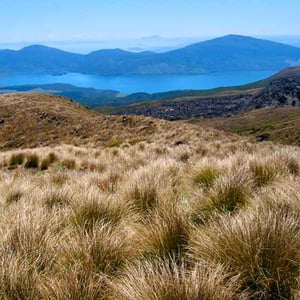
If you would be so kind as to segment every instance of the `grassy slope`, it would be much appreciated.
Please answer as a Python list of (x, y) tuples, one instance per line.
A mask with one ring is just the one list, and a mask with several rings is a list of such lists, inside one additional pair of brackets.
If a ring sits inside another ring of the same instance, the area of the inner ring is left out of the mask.
[[(181, 122), (171, 122), (140, 118), (106, 117), (61, 98), (39, 95), (12, 95), (0, 97), (1, 119), (5, 120), (0, 129), (2, 149), (10, 149), (0, 153), (0, 266), (0, 294), (3, 299), (47, 299), (60, 300), (81, 299), (96, 300), (213, 299), (217, 300), (284, 299), (295, 299), (300, 290), (299, 278), (300, 256), (300, 188), (300, 148), (266, 143), (251, 143), (247, 138)], [(39, 144), (52, 146), (18, 150), (16, 141), (23, 141), (23, 148)], [(122, 139), (117, 144), (107, 144), (115, 135)], [(150, 125), (153, 130), (145, 131)]]
[(139, 117), (124, 117), (104, 116), (99, 114), (92, 110), (85, 108), (74, 102), (63, 97), (39, 94), (10, 94), (0, 96), (0, 120), (5, 123), (0, 124), (0, 149), (4, 150), (19, 147), (31, 147), (53, 145), (64, 143), (79, 145), (91, 143), (100, 145), (120, 142), (133, 139), (146, 139), (152, 135), (157, 129), (159, 125), (166, 123), (150, 119)]
[(258, 137), (262, 135), (265, 135), (267, 139), (284, 144), (300, 145), (300, 108), (276, 108), (272, 109), (266, 109), (256, 110), (242, 114), (229, 118), (217, 118), (209, 119), (191, 120), (190, 123), (197, 124), (223, 130), (225, 131), (253, 137)]

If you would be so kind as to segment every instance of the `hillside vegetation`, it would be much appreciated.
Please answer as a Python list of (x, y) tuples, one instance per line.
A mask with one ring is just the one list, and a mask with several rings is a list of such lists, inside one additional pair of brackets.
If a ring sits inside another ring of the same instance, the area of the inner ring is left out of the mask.
[(226, 88), (211, 90), (216, 92), (210, 96), (201, 95), (199, 90), (199, 95), (179, 97), (171, 100), (166, 99), (164, 101), (148, 102), (131, 105), (125, 107), (108, 110), (108, 111), (116, 114), (137, 115), (141, 115), (170, 120), (183, 120), (199, 118), (229, 117), (244, 112), (250, 111), (259, 108), (296, 107), (300, 107), (300, 67), (286, 69), (271, 77), (262, 81), (238, 87)]
[(151, 138), (153, 133), (157, 131), (159, 125), (169, 127), (168, 123), (163, 121), (155, 121), (152, 119), (140, 117), (106, 116), (101, 115), (90, 109), (85, 108), (74, 102), (63, 97), (39, 94), (8, 94), (0, 96), (0, 149), (5, 150), (20, 147), (24, 148), (42, 146), (55, 145), (63, 143), (77, 145), (89, 144), (98, 145), (110, 145), (119, 144), (124, 141), (140, 140)]
[(196, 119), (189, 121), (193, 124), (198, 124), (198, 125), (211, 127), (229, 132), (235, 133), (246, 136), (250, 136), (259, 141), (266, 140), (278, 142), (284, 144), (296, 145), (300, 146), (300, 108), (274, 108), (272, 109), (265, 109), (255, 110), (229, 118)]
[[(300, 291), (299, 277), (300, 263), (300, 152), (298, 147), (277, 145), (270, 142), (255, 143), (236, 135), (194, 125), (139, 117), (107, 117), (81, 107), (61, 97), (15, 94), (1, 97), (1, 122), (0, 131), (2, 151), (0, 155), (0, 293), (2, 299), (126, 299), (130, 300), (187, 299), (227, 300), (237, 299), (296, 299)], [(77, 135), (73, 130), (77, 125), (83, 130)], [(118, 136), (118, 143), (106, 144)], [(42, 112), (48, 116), (40, 118)]]

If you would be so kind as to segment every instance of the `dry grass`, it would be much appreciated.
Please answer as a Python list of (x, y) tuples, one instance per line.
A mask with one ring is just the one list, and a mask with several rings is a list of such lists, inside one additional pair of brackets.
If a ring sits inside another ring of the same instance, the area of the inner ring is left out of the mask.
[(244, 136), (248, 136), (254, 140), (256, 139), (260, 140), (262, 136), (267, 140), (284, 144), (300, 146), (300, 129), (299, 125), (300, 117), (300, 111), (299, 107), (278, 107), (276, 108), (267, 108), (255, 110), (248, 112), (239, 114), (235, 116), (227, 118), (212, 118), (192, 120), (189, 122), (196, 124), (222, 130), (229, 132), (240, 134)]
[[(103, 117), (70, 103), (70, 110), (54, 97), (47, 98), (53, 105), (51, 111), (44, 101), (39, 109), (33, 106), (40, 96), (34, 96), (29, 107), (30, 114), (36, 113), (35, 119), (40, 117), (40, 108), (64, 118), (58, 120), (67, 126), (56, 141), (54, 137), (57, 132), (49, 125), (50, 134), (36, 132), (42, 146), (48, 144), (57, 146), (13, 150), (0, 153), (0, 293), (2, 299), (127, 299), (131, 300), (184, 299), (291, 299), (300, 293), (299, 279), (300, 261), (300, 152), (299, 148), (265, 143), (256, 144), (235, 136), (176, 122), (172, 123), (141, 118)], [(17, 95), (11, 95), (1, 103), (10, 111), (8, 100), (12, 100), (12, 107), (25, 105)], [(78, 109), (83, 115), (81, 133), (75, 138), (73, 125), (78, 123)], [(21, 132), (16, 141), (24, 140), (24, 145), (33, 146), (38, 142), (30, 142), (29, 135)], [(112, 135), (105, 142), (98, 139), (97, 131), (104, 136)], [(1, 137), (5, 137), (9, 129), (0, 127)], [(4, 141), (1, 149), (15, 148)], [(85, 140), (81, 137), (90, 130), (91, 135)], [(122, 142), (110, 146), (109, 139)], [(32, 128), (37, 130), (34, 118)], [(17, 113), (16, 122), (22, 121)]]
[(154, 300), (158, 299), (175, 300), (179, 299), (186, 300), (211, 300), (209, 299), (221, 300), (246, 299), (244, 295), (237, 293), (238, 289), (234, 280), (226, 283), (226, 279), (220, 267), (211, 268), (204, 264), (198, 264), (196, 268), (190, 269), (183, 264), (177, 265), (173, 260), (147, 260), (142, 262), (128, 266), (122, 277), (112, 282), (113, 290), (111, 299), (144, 300)]
[(139, 235), (142, 242), (141, 248), (145, 257), (173, 257), (173, 259), (177, 260), (183, 257), (191, 228), (188, 217), (180, 209), (171, 204), (171, 206), (167, 208), (161, 209), (154, 214), (144, 225), (140, 230)]
[(234, 217), (224, 217), (214, 224), (205, 230), (196, 230), (191, 240), (190, 249), (190, 255), (192, 259), (220, 264), (224, 265), (231, 276), (239, 276), (242, 290), (248, 290), (255, 299), (291, 299), (293, 289), (298, 287), (299, 265), (299, 250), (300, 245), (299, 234), (299, 214), (295, 214), (292, 207), (283, 206), (279, 207), (275, 205), (274, 209), (261, 207), (252, 211), (244, 212)]
[(8, 165), (11, 166), (22, 165), (25, 159), (25, 157), (24, 153), (12, 153), (10, 157), (9, 158)]
[(106, 223), (112, 226), (117, 226), (124, 220), (128, 218), (132, 217), (131, 209), (132, 208), (125, 203), (120, 201), (116, 198), (103, 195), (96, 191), (90, 191), (88, 195), (79, 195), (79, 200), (75, 201), (72, 206), (72, 211), (70, 216), (70, 220), (71, 224), (81, 227), (87, 230), (92, 228), (100, 223)]

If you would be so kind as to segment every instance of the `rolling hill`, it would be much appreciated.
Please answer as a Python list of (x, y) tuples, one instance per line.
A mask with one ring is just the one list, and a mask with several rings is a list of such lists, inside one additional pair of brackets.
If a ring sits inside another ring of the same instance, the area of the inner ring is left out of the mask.
[(92, 74), (110, 75), (123, 74), (200, 74), (210, 72), (235, 71), (246, 70), (278, 70), (295, 65), (299, 65), (300, 59), (300, 48), (269, 41), (242, 36), (232, 35), (227, 36), (191, 45), (187, 47), (164, 53), (155, 53), (151, 52), (133, 53), (118, 49), (96, 51), (86, 55), (65, 52), (58, 49), (36, 45), (27, 47), (18, 51), (8, 50), (4, 50), (0, 51), (0, 73), (25, 73), (34, 72), (55, 73), (74, 72)]
[[(0, 151), (18, 148), (31, 148), (45, 146), (55, 146), (65, 144), (78, 145), (89, 145), (109, 147), (118, 147), (122, 144), (134, 145), (141, 142), (152, 142), (159, 139), (159, 137), (162, 132), (166, 133), (170, 130), (176, 132), (178, 125), (170, 122), (137, 116), (109, 116), (100, 114), (93, 110), (82, 106), (75, 102), (67, 98), (61, 96), (33, 93), (19, 93), (13, 94), (0, 95)], [(188, 125), (185, 126), (179, 125), (185, 130), (189, 131), (202, 132), (202, 129)], [(176, 142), (181, 139), (181, 133), (175, 133), (169, 141), (171, 144)], [(213, 129), (207, 133), (208, 137), (219, 136), (218, 132)], [(206, 132), (202, 134), (206, 137)]]
[(9, 94), (0, 96), (0, 150), (5, 150), (13, 148), (25, 148), (41, 146), (64, 144), (71, 144), (78, 145), (87, 144), (92, 141), (96, 145), (109, 145), (130, 139), (133, 135), (135, 139), (147, 137), (147, 134), (151, 135), (156, 127), (155, 122), (141, 117), (124, 117), (103, 116), (90, 109), (84, 107), (66, 98), (59, 96), (39, 94)]

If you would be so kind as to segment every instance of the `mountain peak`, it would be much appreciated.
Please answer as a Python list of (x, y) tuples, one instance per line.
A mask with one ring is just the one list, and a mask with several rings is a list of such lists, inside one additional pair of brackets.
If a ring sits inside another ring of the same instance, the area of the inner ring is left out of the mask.
[(249, 39), (247, 38), (255, 39), (252, 37), (243, 35), (233, 34), (230, 34), (226, 35), (222, 37), (219, 38), (223, 38), (238, 39), (236, 38), (241, 39)]
[(229, 41), (237, 41), (241, 42), (248, 41), (252, 41), (259, 40), (259, 39), (249, 36), (233, 34), (229, 34), (224, 36), (215, 38), (207, 41), (206, 42), (216, 41), (220, 41), (224, 42)]
[(20, 51), (36, 50), (54, 49), (55, 48), (51, 48), (43, 45), (38, 44), (34, 44), (34, 45), (27, 46), (21, 49)]
[(252, 71), (271, 70), (277, 71), (284, 68), (300, 64), (300, 48), (262, 39), (239, 35), (231, 34), (225, 36), (191, 45), (186, 47), (171, 51), (157, 54), (149, 52), (139, 53), (129, 52), (125, 50), (117, 49), (111, 49), (95, 51), (87, 55), (81, 55), (67, 52), (54, 48), (47, 47), (42, 45), (33, 45), (16, 52), (0, 52), (0, 64), (4, 72), (32, 72), (42, 70), (46, 72), (73, 72), (104, 75), (129, 74), (199, 74), (207, 72), (242, 71)]

